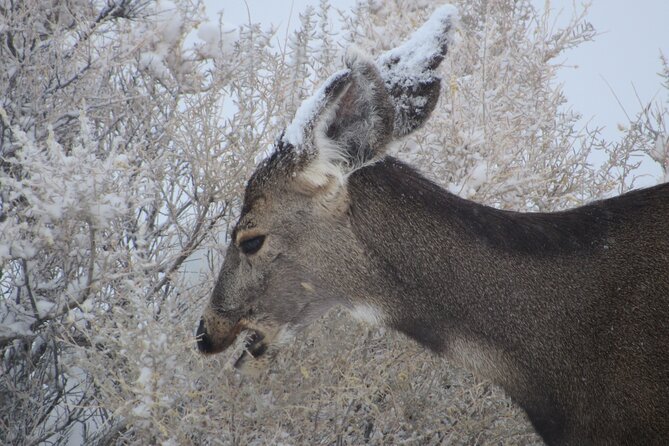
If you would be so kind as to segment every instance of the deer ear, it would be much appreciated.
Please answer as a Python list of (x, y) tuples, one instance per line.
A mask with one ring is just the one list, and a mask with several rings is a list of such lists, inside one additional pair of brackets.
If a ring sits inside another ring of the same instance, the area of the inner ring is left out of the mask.
[(443, 5), (435, 10), (429, 19), (401, 45), (381, 55), (377, 62), (381, 75), (394, 107), (394, 115), (393, 136), (397, 138), (404, 136), (416, 130), (426, 122), (436, 105), (439, 97), (441, 78), (434, 72), (446, 55), (454, 40), (454, 32), (458, 19), (457, 9), (450, 5)]
[(349, 49), (346, 56), (347, 69), (332, 75), (316, 93), (300, 106), (293, 121), (287, 128), (279, 142), (279, 147), (290, 147), (300, 161), (300, 176), (310, 188), (330, 184), (333, 177), (343, 178), (356, 169), (381, 157), (386, 151), (390, 140), (409, 134), (424, 124), (437, 103), (441, 79), (433, 72), (443, 59), (452, 39), (451, 35), (457, 12), (452, 6), (446, 5), (435, 10), (430, 19), (402, 45), (382, 55), (377, 63), (356, 48)]
[(382, 155), (392, 137), (394, 108), (375, 63), (372, 59), (355, 49), (347, 51), (346, 62), (347, 68), (329, 78), (313, 96), (304, 101), (296, 113), (294, 120), (286, 129), (279, 143), (284, 146), (291, 146), (301, 161), (300, 178), (312, 189), (331, 183), (332, 178), (343, 180), (350, 172)]
[(351, 74), (352, 81), (350, 86), (337, 102), (330, 120), (323, 128), (324, 134), (315, 135), (322, 141), (328, 142), (336, 147), (339, 155), (349, 170), (353, 170), (383, 155), (392, 137), (394, 114), (394, 108), (379, 72), (375, 62), (366, 54), (355, 47), (351, 47), (347, 52), (345, 60)]

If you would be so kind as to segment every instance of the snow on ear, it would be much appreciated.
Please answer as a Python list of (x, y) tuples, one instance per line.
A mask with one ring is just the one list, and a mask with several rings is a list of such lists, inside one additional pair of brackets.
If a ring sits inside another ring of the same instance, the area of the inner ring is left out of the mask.
[(457, 10), (449, 4), (436, 9), (429, 20), (402, 45), (384, 54), (375, 62), (368, 56), (355, 48), (349, 49), (345, 58), (347, 69), (336, 73), (328, 79), (314, 95), (303, 102), (281, 138), (281, 146), (290, 147), (301, 163), (300, 176), (310, 188), (321, 188), (337, 179), (336, 183), (343, 184), (345, 177), (356, 169), (383, 156), (391, 140), (408, 134), (423, 125), (436, 105), (439, 95), (441, 79), (434, 72), (443, 59), (453, 39), (452, 31), (457, 20)]
[(296, 112), (294, 119), (286, 128), (280, 138), (282, 143), (292, 145), (298, 154), (305, 155), (309, 157), (316, 155), (317, 151), (315, 144), (314, 135), (318, 126), (330, 120), (333, 112), (337, 107), (337, 102), (340, 97), (347, 89), (352, 80), (351, 71), (346, 68), (330, 76), (312, 96), (304, 100)]
[(348, 69), (336, 74), (326, 81), (320, 89), (300, 106), (293, 121), (286, 130), (282, 140), (294, 146), (297, 153), (306, 153), (308, 160), (300, 176), (314, 187), (319, 187), (329, 183), (333, 177), (339, 178), (341, 184), (346, 176), (354, 170), (382, 155), (392, 137), (394, 109), (374, 61), (357, 49), (348, 50), (345, 60)]
[(304, 100), (296, 112), (294, 119), (284, 131), (277, 145), (291, 150), (297, 159), (301, 160), (299, 176), (306, 190), (316, 190), (331, 182), (334, 177), (338, 184), (343, 182), (341, 171), (336, 165), (344, 160), (338, 147), (334, 142), (321, 137), (332, 120), (341, 98), (348, 89), (353, 80), (350, 69), (344, 69), (330, 76), (312, 96)]
[(423, 125), (435, 107), (439, 98), (441, 79), (434, 71), (442, 61), (454, 40), (454, 32), (458, 19), (458, 12), (454, 6), (446, 4), (436, 9), (428, 20), (401, 45), (381, 55), (378, 60), (379, 70), (394, 107), (393, 137), (397, 138), (407, 135)]

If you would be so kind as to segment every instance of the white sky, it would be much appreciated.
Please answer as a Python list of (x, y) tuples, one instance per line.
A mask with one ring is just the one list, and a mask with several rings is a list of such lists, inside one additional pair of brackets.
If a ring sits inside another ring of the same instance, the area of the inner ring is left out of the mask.
[[(661, 67), (659, 56), (661, 51), (669, 58), (669, 0), (594, 0), (587, 17), (600, 34), (594, 42), (585, 43), (565, 54), (565, 63), (577, 68), (562, 68), (558, 79), (563, 82), (566, 94), (574, 109), (581, 112), (586, 117), (592, 117), (591, 123), (608, 127), (606, 134), (613, 139), (618, 133), (616, 125), (627, 121), (623, 110), (616, 100), (616, 95), (631, 118), (641, 109), (635, 90), (643, 104), (655, 97), (666, 99), (666, 93), (661, 90), (661, 78), (657, 75)], [(554, 5), (572, 2), (552, 1)], [(566, 17), (570, 8), (560, 15)], [(538, 5), (544, 2), (534, 0)]]
[[(659, 55), (661, 51), (669, 58), (669, 0), (593, 0), (587, 17), (600, 34), (594, 42), (586, 43), (566, 53), (561, 61), (574, 68), (562, 68), (557, 81), (563, 83), (565, 92), (573, 109), (581, 113), (590, 127), (605, 126), (604, 134), (607, 139), (618, 140), (618, 124), (627, 122), (625, 111), (631, 118), (641, 109), (640, 103), (646, 103), (658, 94), (661, 100), (667, 100), (666, 94), (661, 87)], [(266, 0), (205, 0), (208, 13), (213, 16), (222, 9), (224, 22), (233, 25), (251, 21), (277, 25), (281, 32), (296, 28), (298, 14), (308, 4), (318, 4), (318, 0), (298, 0), (288, 1)], [(561, 11), (557, 16), (557, 24), (568, 19), (574, 4), (581, 5), (580, 0), (574, 3), (569, 0), (532, 0), (536, 7), (541, 10), (548, 5), (554, 10)], [(347, 9), (354, 4), (354, 0), (332, 0), (331, 4), (341, 9)]]

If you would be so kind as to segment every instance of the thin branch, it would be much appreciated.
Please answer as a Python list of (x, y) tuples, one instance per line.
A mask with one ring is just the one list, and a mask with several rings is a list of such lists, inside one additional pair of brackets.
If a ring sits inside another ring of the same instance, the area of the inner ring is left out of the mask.
[(27, 261), (22, 258), (21, 260), (24, 277), (24, 285), (26, 289), (33, 312), (35, 321), (40, 321), (40, 317), (39, 313), (33, 293), (31, 288), (28, 271)]
[(182, 264), (199, 246), (204, 239), (204, 237), (225, 214), (228, 207), (226, 203), (223, 211), (214, 217), (210, 219), (209, 223), (206, 230), (202, 231), (208, 210), (212, 202), (211, 198), (198, 217), (191, 236), (185, 246), (169, 268), (165, 271), (164, 275), (157, 285), (153, 287), (149, 295), (153, 295), (170, 282), (172, 273), (178, 269)]

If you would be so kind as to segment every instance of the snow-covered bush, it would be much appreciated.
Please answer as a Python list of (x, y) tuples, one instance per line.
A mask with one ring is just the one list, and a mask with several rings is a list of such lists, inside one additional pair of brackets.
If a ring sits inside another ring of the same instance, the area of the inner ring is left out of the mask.
[[(202, 20), (201, 12), (189, 2), (101, 1), (5, 2), (0, 3), (0, 85), (4, 93), (0, 101), (0, 342), (2, 351), (0, 441), (3, 445), (66, 442), (69, 436), (88, 442), (114, 431), (116, 420), (142, 413), (141, 404), (146, 401), (146, 370), (155, 365), (151, 354), (170, 364), (170, 355), (157, 354), (174, 349), (166, 343), (172, 335), (177, 300), (188, 291), (180, 287), (183, 263), (232, 211), (227, 198), (234, 196), (244, 179), (244, 154), (237, 148), (232, 152), (218, 125), (211, 124), (224, 118), (209, 90), (219, 91), (252, 82), (249, 78), (229, 76), (237, 62), (230, 54), (230, 46), (219, 39), (217, 59), (202, 56), (197, 50), (212, 40), (198, 43), (199, 47), (188, 51), (183, 44), (187, 34)], [(123, 388), (128, 381), (136, 390), (124, 406), (115, 407), (103, 391)], [(226, 62), (215, 75), (208, 70), (221, 59)], [(249, 117), (243, 124), (250, 127), (254, 122)], [(202, 119), (184, 119), (197, 114)]]
[[(399, 335), (363, 327), (334, 311), (305, 333), (265, 376), (249, 379), (226, 369), (226, 357), (202, 358), (194, 351), (193, 330), (213, 286), (230, 222), (234, 222), (244, 184), (257, 156), (268, 148), (300, 104), (324, 78), (340, 67), (341, 52), (352, 42), (376, 56), (399, 43), (437, 7), (434, 1), (361, 2), (352, 13), (339, 13), (325, 0), (303, 12), (285, 47), (275, 39), (275, 31), (251, 24), (238, 27), (208, 22), (200, 5), (190, 1), (101, 0), (29, 1), (0, 3), (0, 146), (0, 443), (7, 444), (334, 444), (526, 443), (537, 440), (520, 412), (497, 389), (443, 363)], [(397, 153), (453, 192), (500, 207), (533, 210), (559, 209), (630, 187), (633, 181), (635, 156), (643, 152), (668, 169), (667, 109), (659, 103), (644, 109), (621, 142), (608, 143), (577, 127), (575, 115), (555, 82), (557, 57), (566, 49), (594, 37), (594, 29), (579, 15), (563, 29), (552, 29), (550, 15), (539, 15), (529, 0), (457, 1), (461, 16), (458, 42), (440, 68), (444, 78), (441, 101), (427, 127), (397, 147)], [(608, 155), (601, 167), (588, 164), (594, 149)]]

